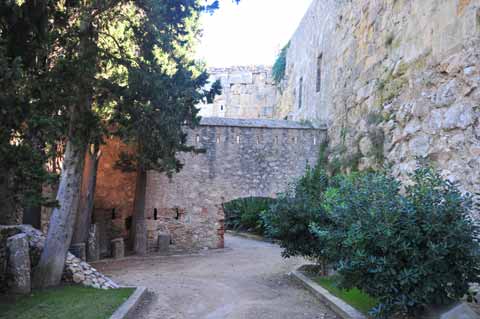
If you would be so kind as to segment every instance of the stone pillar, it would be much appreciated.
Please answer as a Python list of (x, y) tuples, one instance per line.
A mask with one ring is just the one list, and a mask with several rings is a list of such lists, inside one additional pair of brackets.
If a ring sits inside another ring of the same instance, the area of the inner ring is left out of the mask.
[(112, 257), (115, 259), (123, 258), (125, 253), (124, 241), (123, 238), (116, 238), (111, 241), (111, 243)]
[(100, 259), (99, 235), (97, 225), (94, 224), (90, 226), (90, 229), (87, 244), (87, 261), (96, 261)]
[(15, 293), (22, 294), (27, 294), (31, 292), (31, 267), (30, 260), (28, 239), (26, 234), (18, 234), (7, 239), (7, 247), (9, 255), (8, 260), (8, 267), (12, 280), (11, 292)]
[(76, 243), (78, 244), (73, 244), (71, 245), (69, 250), (70, 252), (71, 253), (78, 258), (84, 261), (86, 261), (86, 247), (85, 243)]
[(165, 253), (167, 253), (169, 250), (170, 243), (171, 239), (169, 234), (165, 233), (159, 233), (158, 236), (158, 252)]

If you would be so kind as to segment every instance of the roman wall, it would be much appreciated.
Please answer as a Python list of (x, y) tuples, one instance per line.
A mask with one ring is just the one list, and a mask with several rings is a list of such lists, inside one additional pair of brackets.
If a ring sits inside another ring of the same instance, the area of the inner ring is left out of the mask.
[(221, 68), (212, 68), (208, 70), (210, 77), (209, 82), (212, 83), (219, 79), (222, 86), (222, 94), (216, 97), (212, 104), (199, 104), (200, 111), (200, 115), (206, 117), (248, 118), (263, 118), (267, 119), (273, 117), (274, 108), (277, 104), (279, 93), (272, 79), (270, 67), (258, 66), (237, 67)]
[(288, 50), (286, 74), (282, 86), (282, 95), (274, 116), (278, 118), (288, 117), (293, 120), (308, 120), (328, 127), (331, 163), (340, 163), (345, 169), (379, 167), (386, 163), (391, 164), (394, 174), (403, 178), (416, 167), (419, 157), (429, 161), (451, 180), (460, 182), (462, 189), (471, 192), (480, 192), (480, 0), (314, 0), (310, 8), (292, 39)]
[[(169, 234), (175, 247), (182, 249), (203, 248), (223, 248), (224, 218), (222, 204), (234, 199), (252, 196), (275, 197), (277, 193), (284, 192), (290, 183), (304, 174), (307, 165), (314, 165), (317, 161), (319, 145), (325, 141), (326, 136), (324, 131), (289, 121), (261, 120), (246, 120), (219, 118), (203, 118), (200, 127), (189, 131), (188, 143), (199, 149), (203, 149), (204, 153), (190, 153), (178, 154), (185, 167), (171, 178), (156, 172), (149, 172), (147, 178), (147, 199), (146, 204), (149, 232), (155, 231)], [(150, 238), (150, 243), (154, 245), (155, 238)]]

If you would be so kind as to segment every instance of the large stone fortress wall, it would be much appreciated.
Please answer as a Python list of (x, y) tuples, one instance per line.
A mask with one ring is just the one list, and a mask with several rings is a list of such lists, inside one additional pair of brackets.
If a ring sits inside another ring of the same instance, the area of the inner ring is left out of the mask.
[(460, 182), (464, 190), (480, 193), (480, 0), (315, 0), (292, 39), (287, 56), (287, 67), (281, 100), (274, 114), (278, 118), (288, 117), (295, 120), (306, 119), (327, 124), (332, 161), (361, 168), (379, 166), (385, 160), (393, 164), (393, 171), (401, 177), (415, 168), (417, 156), (426, 158), (439, 168), (445, 176)]
[(185, 249), (206, 247), (215, 248), (223, 246), (223, 223), (224, 217), (222, 204), (234, 199), (252, 196), (275, 197), (277, 193), (284, 192), (290, 182), (303, 175), (307, 165), (312, 165), (317, 161), (319, 145), (325, 141), (326, 135), (324, 131), (289, 121), (261, 120), (244, 120), (220, 118), (203, 118), (200, 127), (189, 132), (189, 144), (205, 150), (204, 154), (179, 154), (185, 165), (181, 172), (174, 175), (171, 180), (163, 174), (148, 172), (146, 205), (149, 227), (170, 234), (176, 247)]
[(274, 108), (277, 104), (279, 93), (271, 77), (271, 68), (262, 66), (241, 67), (222, 68), (212, 68), (208, 70), (210, 74), (210, 83), (219, 80), (222, 86), (222, 94), (216, 97), (212, 104), (203, 104), (199, 105), (201, 110), (200, 115), (206, 117), (248, 118), (263, 118), (267, 119), (273, 117)]

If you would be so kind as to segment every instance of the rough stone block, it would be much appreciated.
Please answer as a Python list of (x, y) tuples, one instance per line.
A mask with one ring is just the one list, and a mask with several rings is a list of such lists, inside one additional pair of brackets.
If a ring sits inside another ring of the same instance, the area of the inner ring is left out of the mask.
[(112, 257), (115, 259), (123, 258), (125, 255), (125, 251), (124, 242), (123, 238), (116, 238), (118, 239), (113, 239), (111, 242), (112, 253)]
[(158, 236), (158, 251), (162, 253), (165, 253), (169, 251), (169, 249), (171, 238), (169, 234), (165, 233), (159, 233)]
[(31, 292), (31, 270), (28, 237), (24, 234), (18, 234), (7, 239), (7, 246), (9, 254), (8, 262), (9, 270), (12, 280), (11, 291), (14, 293), (23, 294), (27, 294)]
[(87, 256), (86, 255), (86, 247), (85, 243), (78, 243), (76, 244), (72, 244), (69, 249), (70, 253), (71, 253), (78, 258), (85, 261)]

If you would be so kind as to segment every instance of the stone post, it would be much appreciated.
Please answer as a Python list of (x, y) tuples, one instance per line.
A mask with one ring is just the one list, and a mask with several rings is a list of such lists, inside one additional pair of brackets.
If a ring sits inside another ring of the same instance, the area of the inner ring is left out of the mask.
[(167, 253), (169, 250), (170, 243), (171, 239), (169, 234), (165, 233), (158, 233), (158, 252), (165, 253)]
[(100, 244), (98, 228), (96, 224), (94, 224), (90, 226), (90, 229), (87, 244), (87, 261), (96, 261), (100, 259), (100, 251), (99, 242)]
[(116, 238), (111, 241), (112, 257), (115, 259), (123, 258), (125, 253), (124, 241), (123, 238)]
[(27, 294), (31, 292), (31, 267), (30, 260), (28, 239), (26, 234), (18, 234), (7, 239), (8, 259), (8, 266), (9, 272), (12, 278), (12, 282), (11, 291), (14, 293), (23, 294)]

